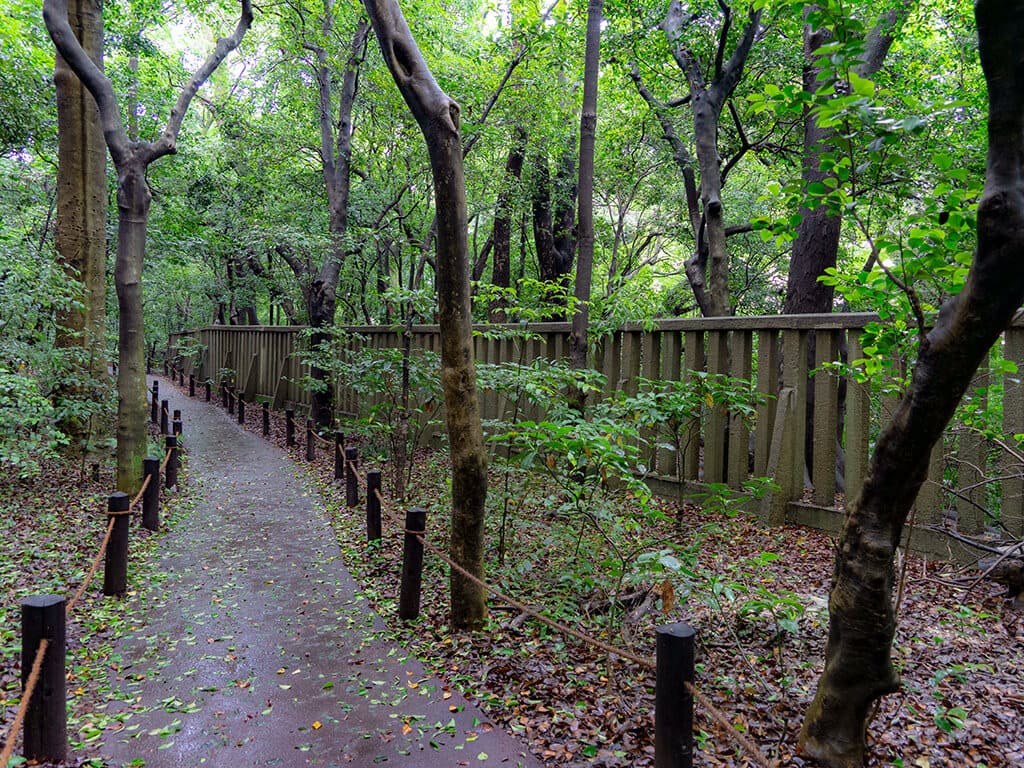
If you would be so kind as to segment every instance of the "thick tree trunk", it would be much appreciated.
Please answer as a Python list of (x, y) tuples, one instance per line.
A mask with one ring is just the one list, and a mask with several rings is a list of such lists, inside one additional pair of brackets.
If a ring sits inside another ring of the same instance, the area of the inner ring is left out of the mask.
[[(568, 344), (570, 363), (576, 369), (587, 368), (589, 309), (592, 286), (592, 272), (594, 253), (593, 191), (594, 179), (594, 158), (596, 137), (599, 63), (603, 0), (588, 0), (583, 96), (580, 127), (578, 249), (574, 295), (576, 302)], [(585, 393), (580, 389), (570, 395), (581, 412), (585, 404)]]
[(890, 658), (895, 623), (892, 599), (895, 553), (910, 508), (926, 476), (931, 448), (941, 435), (981, 361), (1024, 300), (1024, 124), (1024, 67), (1018, 51), (1024, 33), (1024, 1), (980, 0), (976, 5), (980, 55), (989, 91), (988, 150), (986, 186), (978, 211), (978, 245), (964, 291), (944, 305), (934, 328), (922, 342), (909, 390), (878, 442), (861, 494), (849, 506), (839, 544), (829, 604), (830, 622), (824, 671), (801, 732), (802, 750), (828, 766), (848, 768), (863, 765), (868, 712), (877, 697), (896, 690), (900, 682)]
[[(396, 0), (364, 0), (385, 60), (405, 100), (423, 132), (430, 157), (436, 197), (437, 245), (436, 275), (440, 324), (442, 380), (452, 464), (452, 515), (450, 545), (451, 559), (476, 576), (483, 577), (484, 510), (486, 495), (486, 461), (475, 382), (470, 299), (466, 205), (458, 105), (439, 88), (421, 54)], [(480, 628), (486, 617), (486, 593), (480, 585), (453, 570), (451, 574), (451, 621), (454, 628)]]
[(146, 429), (146, 379), (142, 289), (142, 271), (145, 249), (148, 216), (151, 198), (145, 175), (146, 164), (137, 160), (118, 170), (118, 244), (114, 278), (119, 310), (119, 363), (117, 373), (118, 403), (117, 441), (116, 445), (118, 489), (132, 494), (138, 489), (142, 476), (142, 464), (147, 452)]
[[(574, 220), (576, 192), (575, 182), (567, 176), (576, 172), (570, 151), (566, 150), (560, 161), (558, 174), (552, 183), (547, 156), (540, 152), (536, 157), (532, 203), (534, 236), (538, 265), (538, 276), (541, 281), (566, 288), (568, 277), (572, 270), (575, 255)], [(564, 306), (553, 306), (547, 320), (565, 320), (566, 311)]]
[[(55, 246), (72, 280), (81, 281), (85, 290), (81, 304), (75, 304), (58, 318), (57, 347), (82, 347), (86, 353), (81, 365), (96, 382), (108, 382), (105, 336), (106, 244), (107, 189), (106, 182), (106, 150), (95, 101), (59, 53), (55, 59), (58, 135), (57, 203), (55, 225)], [(68, 7), (68, 22), (87, 55), (100, 70), (103, 65), (103, 24), (100, 4), (94, 0), (70, 0)], [(71, 438), (73, 451), (78, 454), (97, 426), (72, 420), (61, 425)], [(86, 397), (90, 394), (77, 388), (69, 396)], [(91, 400), (102, 401), (103, 392), (91, 392)]]

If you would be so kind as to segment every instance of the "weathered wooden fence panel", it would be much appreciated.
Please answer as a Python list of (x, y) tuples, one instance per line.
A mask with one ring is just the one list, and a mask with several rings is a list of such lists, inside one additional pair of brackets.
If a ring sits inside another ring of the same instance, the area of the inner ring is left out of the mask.
[[(870, 450), (881, 426), (890, 418), (899, 398), (886, 394), (872, 396), (872, 384), (841, 376), (828, 365), (863, 358), (863, 329), (875, 316), (862, 314), (661, 320), (650, 326), (626, 325), (599, 341), (594, 363), (607, 379), (603, 395), (637, 392), (640, 379), (687, 380), (702, 370), (756, 381), (756, 390), (768, 398), (758, 406), (756, 423), (751, 429), (737, 416), (712, 407), (683, 429), (678, 456), (653, 429), (642, 435), (649, 445), (643, 456), (653, 481), (689, 488), (710, 483), (727, 483), (736, 489), (750, 477), (771, 475), (779, 489), (760, 506), (767, 520), (789, 519), (837, 530), (843, 494), (855, 496), (864, 482)], [(977, 433), (961, 429), (947, 436), (944, 448), (956, 454), (954, 477), (959, 488), (944, 493), (945, 452), (939, 444), (931, 456), (929, 477), (916, 504), (918, 524), (941, 523), (944, 513), (957, 515), (963, 532), (981, 533), (987, 522), (984, 512), (993, 496), (1001, 501), (1002, 525), (1017, 535), (1024, 533), (1024, 483), (1020, 459), (1007, 451), (997, 461), (989, 455), (992, 446)], [(184, 371), (215, 382), (222, 369), (231, 369), (247, 399), (268, 398), (279, 408), (285, 403), (308, 408), (309, 394), (299, 383), (309, 373), (299, 356), (303, 328), (214, 326), (171, 335), (170, 351), (187, 335), (203, 347), (197, 361), (182, 360)], [(526, 325), (481, 326), (473, 349), (481, 364), (529, 364), (537, 359), (565, 360), (569, 323), (541, 323)], [(352, 327), (342, 346), (343, 354), (402, 347), (402, 330), (377, 326)], [(542, 409), (495, 391), (480, 393), (483, 419), (543, 419)], [(1016, 371), (1003, 376), (1003, 432), (1009, 435), (1024, 433), (1024, 385)], [(409, 329), (412, 353), (440, 352), (437, 326), (414, 326)], [(1024, 322), (1007, 332), (1001, 353), (1024, 371), (1024, 326)], [(365, 402), (345, 381), (336, 381), (336, 407), (339, 414), (356, 414)], [(993, 492), (983, 482), (986, 468), (1001, 476)], [(807, 358), (813, 338), (814, 357)]]

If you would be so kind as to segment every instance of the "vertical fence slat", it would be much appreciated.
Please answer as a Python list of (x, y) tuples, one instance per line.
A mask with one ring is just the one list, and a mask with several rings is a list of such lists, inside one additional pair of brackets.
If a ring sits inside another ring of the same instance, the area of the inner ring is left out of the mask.
[[(749, 477), (749, 443), (750, 433), (749, 428), (740, 414), (731, 412), (728, 416), (728, 455), (727, 478), (729, 485), (737, 490)], [(732, 332), (731, 350), (730, 375), (748, 382), (752, 375), (753, 335), (751, 331), (739, 330)]]
[[(661, 333), (661, 369), (660, 378), (665, 381), (679, 381), (681, 374), (681, 356), (682, 352), (681, 335), (679, 331), (666, 331)], [(680, 469), (682, 462), (676, 451), (667, 449), (658, 449), (656, 469), (660, 475), (672, 477), (676, 477), (678, 481), (682, 481)], [(662, 440), (667, 439), (666, 435), (662, 434), (657, 437)]]
[[(859, 494), (864, 481), (867, 469), (871, 414), (870, 384), (848, 377), (847, 384), (844, 451), (845, 457), (845, 495), (848, 502)], [(864, 353), (861, 339), (862, 331), (858, 329), (851, 329), (848, 334), (848, 357), (851, 362), (863, 358)]]
[[(725, 481), (726, 413), (720, 404), (708, 408), (704, 438), (703, 465), (703, 482), (708, 483), (721, 483)], [(715, 331), (708, 332), (707, 345), (707, 370), (709, 375), (728, 373), (729, 331)]]
[(830, 371), (821, 369), (823, 365), (834, 362), (838, 357), (838, 338), (835, 332), (828, 330), (818, 330), (815, 335), (815, 347), (814, 408), (812, 467), (813, 500), (817, 504), (830, 507), (835, 504), (835, 491), (836, 439), (838, 412), (838, 379)]
[(774, 424), (774, 417), (777, 406), (778, 384), (778, 333), (774, 331), (758, 331), (758, 354), (757, 379), (756, 388), (757, 392), (765, 397), (765, 401), (757, 406), (757, 418), (755, 430), (755, 444), (754, 475), (762, 478), (767, 472), (768, 458)]
[(804, 454), (806, 419), (806, 396), (808, 380), (807, 371), (807, 332), (803, 330), (788, 330), (783, 332), (783, 386), (791, 388), (793, 392), (791, 407), (788, 413), (785, 429), (788, 434), (786, 455), (780, 457), (779, 476), (776, 481), (781, 488), (787, 502), (798, 500), (803, 494), (805, 469)]
[[(682, 441), (683, 449), (683, 457), (682, 462), (683, 476), (679, 481), (699, 481), (701, 420), (700, 415), (695, 415), (693, 421), (685, 427)], [(693, 379), (696, 373), (703, 371), (705, 363), (704, 344), (704, 334), (700, 331), (685, 331), (683, 380), (688, 381)]]

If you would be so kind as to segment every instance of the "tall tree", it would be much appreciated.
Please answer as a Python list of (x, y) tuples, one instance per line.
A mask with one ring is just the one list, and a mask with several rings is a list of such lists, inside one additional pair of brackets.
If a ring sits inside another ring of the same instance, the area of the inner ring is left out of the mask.
[(251, 0), (241, 0), (241, 14), (232, 35), (218, 39), (215, 48), (183, 87), (160, 137), (155, 141), (131, 141), (125, 130), (112, 83), (88, 56), (75, 36), (68, 22), (68, 0), (43, 0), (44, 22), (57, 50), (94, 98), (97, 105), (105, 141), (117, 173), (118, 238), (115, 280), (119, 310), (119, 338), (117, 454), (117, 483), (120, 490), (135, 491), (141, 483), (142, 461), (146, 452), (146, 407), (145, 356), (141, 280), (149, 212), (152, 195), (145, 177), (149, 165), (161, 157), (174, 153), (182, 122), (196, 92), (231, 51), (237, 47), (252, 21)]
[(732, 26), (732, 8), (720, 0), (722, 19), (709, 83), (705, 66), (685, 39), (688, 28), (701, 17), (699, 13), (690, 13), (680, 0), (672, 0), (661, 26), (667, 37), (673, 58), (685, 77), (689, 91), (676, 105), (689, 104), (692, 112), (694, 147), (699, 173), (699, 208), (697, 183), (694, 178), (690, 153), (675, 131), (667, 115), (667, 105), (657, 101), (643, 83), (638, 69), (634, 66), (631, 75), (641, 95), (654, 110), (677, 164), (683, 171), (689, 211), (695, 241), (694, 256), (686, 263), (686, 275), (703, 316), (721, 316), (733, 314), (729, 291), (729, 259), (722, 193), (725, 176), (732, 162), (723, 167), (718, 144), (719, 128), (722, 112), (742, 78), (745, 65), (760, 26), (761, 8), (748, 7), (747, 21), (729, 57), (725, 58)]
[[(571, 366), (578, 369), (587, 368), (588, 326), (594, 254), (594, 160), (596, 137), (599, 64), (603, 0), (589, 0), (588, 7), (582, 105), (580, 126), (578, 246), (577, 266), (574, 290), (575, 304), (568, 347)], [(585, 393), (579, 391), (573, 394), (581, 411)]]
[[(330, 242), (327, 255), (319, 269), (314, 272), (306, 262), (288, 258), (286, 250), (282, 255), (298, 278), (306, 302), (310, 326), (313, 330), (311, 344), (315, 347), (329, 340), (329, 332), (334, 323), (337, 304), (337, 291), (343, 263), (348, 253), (349, 206), (351, 189), (353, 110), (358, 90), (359, 68), (364, 56), (369, 24), (360, 20), (352, 36), (338, 90), (336, 112), (334, 91), (335, 73), (329, 65), (328, 52), (322, 43), (307, 41), (302, 45), (316, 56), (313, 65), (319, 105), (320, 149), (322, 172), (328, 200)], [(312, 415), (315, 422), (324, 427), (333, 421), (332, 405), (333, 400), (329, 374), (316, 366), (311, 366), (311, 377), (321, 384), (312, 393)], [(325, 42), (334, 32), (335, 22), (333, 0), (324, 0), (321, 28)]]
[(868, 717), (876, 698), (897, 691), (900, 682), (890, 654), (896, 624), (893, 605), (894, 557), (910, 509), (926, 477), (931, 449), (942, 433), (978, 367), (1024, 300), (1024, 101), (1024, 62), (1020, 55), (1020, 42), (1024, 37), (1024, 1), (978, 0), (975, 6), (980, 58), (988, 88), (988, 147), (985, 187), (978, 209), (976, 249), (964, 289), (943, 305), (933, 329), (922, 336), (911, 383), (891, 422), (879, 437), (862, 490), (849, 506), (839, 542), (829, 602), (830, 621), (824, 669), (801, 731), (802, 750), (831, 768), (853, 768), (863, 764)]
[[(803, 207), (799, 212), (801, 217), (793, 244), (783, 314), (827, 313), (832, 310), (834, 287), (818, 280), (828, 268), (836, 266), (842, 225), (842, 214), (825, 203), (810, 207)], [(833, 39), (833, 33), (823, 21), (815, 6), (808, 6), (803, 36), (804, 59), (803, 87), (805, 94), (812, 95), (826, 90), (841, 92), (846, 89), (835, 81), (834, 68), (822, 66), (820, 48)], [(864, 48), (859, 64), (853, 68), (853, 75), (862, 78), (871, 78), (881, 69), (895, 38), (895, 30), (914, 4), (916, 0), (902, 0), (899, 6), (888, 11), (862, 40), (850, 41)], [(803, 189), (824, 184), (828, 178), (835, 178), (835, 173), (822, 167), (822, 155), (835, 151), (833, 128), (821, 124), (816, 110), (806, 106), (803, 123), (804, 132), (801, 184)]]
[[(396, 0), (364, 0), (384, 59), (402, 95), (422, 131), (428, 149), (435, 189), (437, 234), (436, 278), (441, 344), (441, 372), (452, 466), (452, 510), (450, 552), (453, 560), (471, 574), (483, 578), (484, 511), (487, 487), (486, 460), (475, 381), (473, 356), (467, 233), (467, 215), (459, 107), (438, 85), (424, 59)], [(480, 628), (486, 617), (486, 593), (480, 585), (453, 569), (451, 573), (451, 621), (454, 628)]]
[[(58, 138), (57, 200), (54, 241), (56, 249), (72, 281), (82, 281), (84, 289), (83, 301), (71, 304), (58, 320), (56, 347), (82, 350), (70, 363), (77, 370), (88, 376), (70, 376), (63, 387), (72, 387), (77, 391), (65, 393), (100, 400), (99, 393), (86, 393), (81, 385), (89, 378), (98, 383), (107, 378), (107, 362), (105, 349), (106, 295), (106, 222), (107, 202), (106, 151), (95, 101), (60, 54), (55, 59), (54, 83), (56, 87)], [(101, 4), (96, 0), (68, 0), (68, 22), (81, 46), (98, 70), (103, 68), (103, 25)], [(61, 427), (73, 440), (72, 450), (81, 450), (95, 426), (72, 417)]]

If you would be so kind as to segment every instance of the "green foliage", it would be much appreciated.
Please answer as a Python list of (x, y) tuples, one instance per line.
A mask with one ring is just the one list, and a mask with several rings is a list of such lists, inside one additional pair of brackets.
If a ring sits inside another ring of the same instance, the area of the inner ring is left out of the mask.
[(13, 371), (0, 363), (0, 466), (22, 477), (33, 475), (39, 472), (41, 459), (55, 456), (57, 447), (67, 442), (66, 438), (56, 427), (57, 414), (51, 402), (39, 392), (38, 382), (34, 377)]

